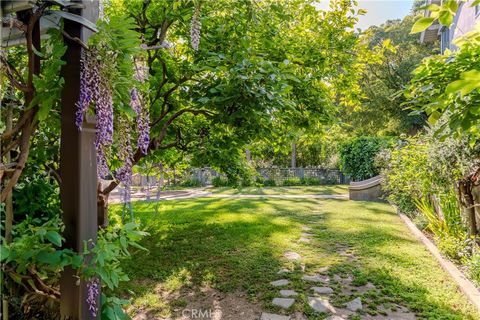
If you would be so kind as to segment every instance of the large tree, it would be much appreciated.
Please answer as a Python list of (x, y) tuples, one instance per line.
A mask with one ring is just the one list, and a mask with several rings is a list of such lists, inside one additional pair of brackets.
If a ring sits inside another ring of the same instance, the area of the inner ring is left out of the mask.
[(411, 14), (402, 19), (390, 20), (379, 26), (372, 26), (362, 34), (359, 46), (363, 48), (363, 63), (359, 66), (360, 76), (359, 81), (361, 88), (360, 104), (350, 110), (345, 110), (344, 117), (346, 123), (350, 125), (351, 129), (363, 135), (397, 135), (403, 133), (413, 134), (424, 126), (426, 118), (424, 113), (414, 113), (403, 105), (405, 101), (403, 92), (411, 79), (413, 71), (423, 58), (435, 53), (436, 44), (421, 44), (418, 35), (409, 33), (415, 21), (415, 14)]
[[(151, 141), (146, 155), (139, 149), (134, 156), (135, 163), (151, 153), (174, 147), (187, 151), (194, 157), (221, 169), (234, 165), (242, 155), (245, 145), (258, 138), (278, 136), (290, 127), (307, 126), (312, 122), (326, 120), (341, 97), (340, 91), (352, 81), (351, 71), (355, 60), (354, 49), (357, 38), (352, 29), (357, 19), (349, 15), (352, 3), (348, 1), (332, 1), (330, 11), (319, 11), (312, 1), (297, 0), (284, 2), (270, 1), (114, 1), (108, 14), (129, 16), (135, 19), (136, 31), (140, 34), (146, 54), (145, 62), (148, 73), (149, 90), (144, 98), (151, 115)], [(109, 194), (120, 182), (115, 180), (99, 192), (99, 201), (105, 204)]]

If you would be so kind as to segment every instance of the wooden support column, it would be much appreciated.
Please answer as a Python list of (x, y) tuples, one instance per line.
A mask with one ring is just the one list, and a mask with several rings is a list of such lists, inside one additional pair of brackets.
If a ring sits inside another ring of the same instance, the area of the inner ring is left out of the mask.
[[(95, 120), (86, 117), (81, 131), (75, 125), (76, 104), (79, 99), (80, 87), (80, 61), (82, 48), (78, 43), (65, 39), (65, 42), (68, 46), (64, 59), (66, 63), (62, 70), (65, 83), (61, 99), (62, 104), (61, 119), (60, 173), (62, 181), (60, 191), (61, 205), (65, 227), (65, 247), (79, 252), (83, 251), (84, 241), (97, 241), (97, 183), (95, 139)], [(86, 300), (87, 296), (87, 282), (78, 280), (72, 268), (66, 268), (61, 277), (60, 287), (61, 295), (61, 313), (62, 319), (100, 319), (99, 315), (95, 317), (89, 312)], [(64, 19), (64, 30), (72, 37), (77, 37), (85, 42), (92, 33), (76, 22)], [(79, 14), (94, 23), (98, 17), (98, 1), (83, 1), (84, 10), (75, 9), (72, 13)], [(100, 307), (100, 301), (97, 300), (97, 306)]]

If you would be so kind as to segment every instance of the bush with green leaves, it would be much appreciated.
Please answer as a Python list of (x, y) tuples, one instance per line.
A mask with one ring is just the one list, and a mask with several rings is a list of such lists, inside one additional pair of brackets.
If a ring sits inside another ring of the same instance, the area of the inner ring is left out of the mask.
[(193, 178), (183, 181), (180, 185), (183, 187), (201, 187), (201, 185), (202, 185), (200, 180)]
[[(102, 287), (101, 307), (102, 319), (127, 319), (121, 306), (129, 302), (115, 297), (114, 290), (118, 287), (119, 282), (129, 280), (120, 265), (121, 260), (129, 257), (129, 247), (143, 249), (137, 242), (147, 234), (140, 230), (138, 225), (132, 222), (124, 225), (109, 226), (99, 232), (98, 239), (96, 244), (85, 243), (83, 253), (79, 254), (70, 249), (61, 249), (64, 239), (61, 235), (64, 227), (59, 216), (53, 216), (46, 222), (37, 217), (27, 216), (22, 222), (15, 225), (13, 231), (13, 241), (9, 244), (5, 243), (2, 236), (0, 250), (0, 261), (2, 265), (4, 295), (10, 298), (13, 314), (19, 317), (31, 317), (40, 315), (46, 319), (53, 319), (58, 318), (60, 292), (59, 287), (60, 274), (68, 265), (77, 271), (77, 276), (87, 281), (94, 279), (101, 279)], [(25, 309), (30, 312), (25, 314)], [(90, 259), (84, 259), (88, 255)]]
[(463, 262), (467, 269), (467, 271), (470, 277), (476, 284), (480, 286), (480, 253), (477, 248), (477, 250), (472, 255), (464, 259)]
[(389, 148), (393, 143), (393, 137), (369, 137), (365, 136), (361, 137), (355, 138), (343, 144), (340, 150), (340, 168), (343, 173), (348, 176), (354, 181), (358, 181), (368, 179), (379, 174), (379, 170), (375, 164), (375, 156), (383, 149)]
[(298, 186), (302, 185), (302, 180), (299, 178), (288, 178), (284, 180), (283, 181), (283, 186)]
[(16, 185), (13, 191), (13, 211), (15, 215), (15, 221), (21, 221), (28, 215), (39, 219), (42, 221), (46, 221), (60, 214), (60, 208), (59, 189), (57, 183), (52, 181), (49, 177), (39, 174), (34, 174), (34, 175), (22, 177), (21, 181)]
[(265, 187), (275, 187), (277, 186), (277, 182), (273, 179), (266, 179), (259, 182), (259, 183)]
[(400, 211), (408, 215), (413, 216), (416, 209), (415, 199), (419, 200), (428, 195), (432, 187), (432, 182), (435, 178), (428, 164), (428, 144), (420, 139), (414, 138), (410, 138), (403, 142), (393, 149), (385, 157), (389, 160), (386, 160), (387, 165), (381, 170), (382, 178), (382, 188), (387, 195), (387, 199), (398, 207)]
[(212, 185), (215, 187), (225, 187), (229, 186), (229, 184), (228, 180), (225, 179), (220, 176), (215, 176), (217, 177), (212, 178)]

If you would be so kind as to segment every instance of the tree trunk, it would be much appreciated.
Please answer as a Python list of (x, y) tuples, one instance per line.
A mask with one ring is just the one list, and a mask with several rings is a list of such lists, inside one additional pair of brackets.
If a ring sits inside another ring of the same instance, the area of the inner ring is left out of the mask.
[(291, 156), (291, 168), (296, 168), (296, 144), (294, 143), (292, 143), (291, 148), (292, 149)]
[(465, 214), (465, 218), (468, 228), (468, 232), (469, 236), (474, 236), (478, 234), (476, 217), (475, 210), (475, 203), (474, 198), (472, 192), (473, 187), (473, 183), (471, 177), (467, 178), (459, 181), (458, 188), (460, 201), (463, 208), (462, 208)]
[(246, 159), (249, 163), (251, 160), (251, 152), (249, 148), (246, 148), (245, 153), (246, 151)]
[(109, 222), (108, 215), (108, 204), (109, 192), (107, 193), (102, 193), (101, 190), (101, 183), (100, 181), (98, 182), (99, 186), (97, 192), (97, 217), (98, 215), (97, 222), (99, 227), (101, 228), (105, 228), (107, 227)]

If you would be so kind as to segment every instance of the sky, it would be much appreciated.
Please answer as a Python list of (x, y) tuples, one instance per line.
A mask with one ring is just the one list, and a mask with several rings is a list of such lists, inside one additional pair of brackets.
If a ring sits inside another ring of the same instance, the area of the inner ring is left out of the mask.
[[(358, 7), (367, 10), (367, 14), (359, 17), (359, 21), (357, 27), (363, 30), (373, 25), (379, 25), (388, 20), (402, 18), (410, 13), (410, 9), (412, 8), (413, 0), (358, 0)], [(320, 0), (318, 7), (322, 9), (328, 8), (328, 1), (324, 0)]]

